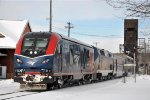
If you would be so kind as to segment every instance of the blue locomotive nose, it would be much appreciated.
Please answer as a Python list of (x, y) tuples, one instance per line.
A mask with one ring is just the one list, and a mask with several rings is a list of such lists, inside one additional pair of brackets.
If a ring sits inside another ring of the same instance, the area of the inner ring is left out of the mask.
[(15, 54), (14, 59), (15, 68), (28, 69), (29, 68), (42, 69), (40, 68), (45, 69), (46, 68), (47, 69), (51, 69), (52, 71), (53, 65), (52, 67), (53, 63), (53, 56), (42, 56), (33, 58), (17, 55), (16, 56)]

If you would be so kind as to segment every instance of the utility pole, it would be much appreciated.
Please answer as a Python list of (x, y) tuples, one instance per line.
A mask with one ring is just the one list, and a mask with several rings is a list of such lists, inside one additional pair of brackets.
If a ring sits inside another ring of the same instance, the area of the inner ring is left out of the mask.
[(50, 0), (50, 20), (49, 24), (50, 22), (49, 31), (51, 34), (52, 30), (52, 0)]
[(97, 45), (95, 46), (97, 47), (100, 42), (94, 42), (93, 44)]
[(64, 27), (67, 28), (68, 28), (68, 37), (70, 37), (70, 29), (75, 27), (71, 26), (71, 23), (70, 22), (66, 23), (69, 25)]
[(136, 82), (136, 48), (134, 46), (134, 72), (135, 84)]

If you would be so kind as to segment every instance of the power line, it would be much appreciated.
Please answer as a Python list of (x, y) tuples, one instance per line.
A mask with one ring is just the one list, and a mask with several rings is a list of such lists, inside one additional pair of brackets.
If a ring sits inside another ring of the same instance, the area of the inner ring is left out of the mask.
[[(77, 33), (75, 34), (87, 36), (98, 37), (108, 37), (111, 38), (109, 37), (113, 38), (117, 38), (115, 37), (118, 35), (107, 35), (103, 36), (97, 35), (85, 34), (81, 33)], [(125, 38), (123, 37), (117, 37), (118, 38)]]
[[(90, 36), (95, 37), (108, 38), (125, 38), (117, 35), (108, 35), (102, 36), (94, 34), (93, 35), (89, 34), (87, 34), (76, 32), (72, 32), (72, 34), (77, 35), (87, 36), (92, 37)], [(53, 26), (54, 27), (60, 30), (67, 31), (64, 29), (59, 27)]]
[(66, 29), (60, 27), (52, 26), (54, 28), (61, 30), (66, 32)]

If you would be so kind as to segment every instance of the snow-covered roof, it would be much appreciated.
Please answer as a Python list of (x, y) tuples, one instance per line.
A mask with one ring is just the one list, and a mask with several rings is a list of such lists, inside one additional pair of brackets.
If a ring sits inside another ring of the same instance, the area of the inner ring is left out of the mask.
[(20, 37), (23, 33), (25, 29), (26, 25), (27, 27), (28, 21), (29, 20), (19, 20), (15, 21), (11, 20), (0, 20), (0, 31), (1, 35), (5, 36), (3, 37), (1, 37), (0, 40), (0, 48), (15, 48), (18, 41)]

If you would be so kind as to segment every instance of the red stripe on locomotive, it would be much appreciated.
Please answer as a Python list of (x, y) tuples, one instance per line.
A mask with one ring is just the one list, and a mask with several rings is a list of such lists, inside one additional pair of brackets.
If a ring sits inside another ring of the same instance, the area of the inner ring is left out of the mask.
[(24, 34), (19, 40), (16, 46), (15, 54), (21, 55), (19, 54), (21, 54), (21, 50), (22, 44), (24, 38)]
[(46, 51), (46, 55), (50, 54), (54, 54), (55, 52), (56, 47), (59, 40), (59, 36), (57, 34), (53, 33), (52, 34), (50, 38), (50, 41), (48, 45), (48, 47)]
[(40, 74), (40, 72), (25, 72), (25, 74)]

